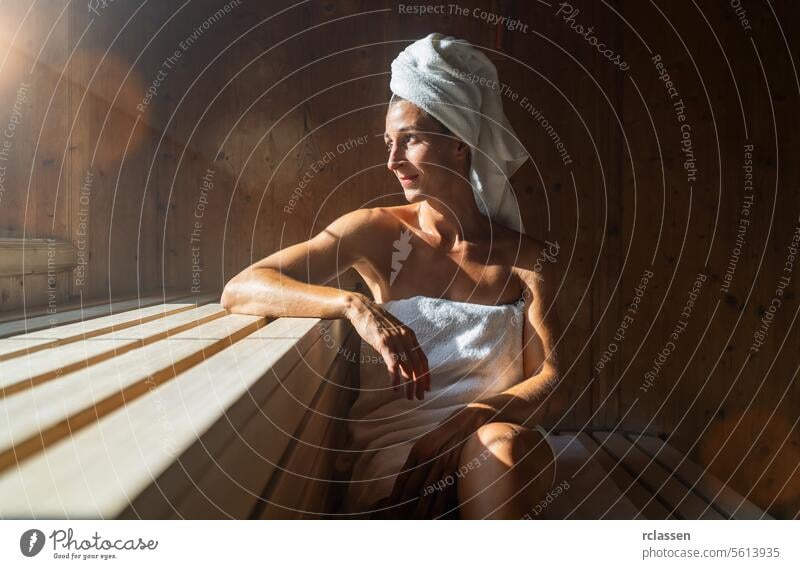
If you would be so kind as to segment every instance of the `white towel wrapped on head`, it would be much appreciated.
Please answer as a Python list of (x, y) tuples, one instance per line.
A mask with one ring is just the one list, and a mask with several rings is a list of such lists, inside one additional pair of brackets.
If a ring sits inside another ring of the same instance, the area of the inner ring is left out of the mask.
[(496, 67), (486, 55), (463, 40), (437, 33), (432, 33), (412, 44), (399, 54), (391, 65), (390, 89), (396, 95), (413, 103), (433, 116), (471, 147), (470, 181), (478, 207), (489, 218), (521, 233), (525, 233), (517, 201), (507, 179), (527, 160), (528, 155), (504, 114)]
[(344, 508), (347, 513), (366, 513), (381, 499), (390, 495), (395, 480), (416, 440), (434, 428), (461, 407), (504, 391), (523, 379), (522, 341), (524, 300), (511, 304), (492, 306), (420, 296), (410, 298), (386, 302), (381, 306), (411, 328), (427, 357), (431, 374), (431, 389), (422, 400), (408, 400), (403, 392), (394, 392), (385, 363), (372, 347), (362, 340), (361, 349), (359, 397), (350, 411), (349, 428), (357, 458), (354, 464)]

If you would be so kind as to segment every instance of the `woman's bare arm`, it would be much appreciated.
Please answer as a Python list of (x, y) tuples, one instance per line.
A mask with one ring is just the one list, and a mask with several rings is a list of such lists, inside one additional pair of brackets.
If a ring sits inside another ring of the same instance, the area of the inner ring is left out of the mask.
[(222, 292), (221, 305), (230, 312), (256, 315), (274, 318), (288, 316), (334, 319), (346, 317), (354, 305), (364, 301), (366, 297), (362, 294), (322, 285), (351, 267), (361, 258), (368, 240), (362, 239), (374, 223), (374, 213), (368, 209), (361, 209), (346, 214), (337, 219), (310, 240), (290, 246), (274, 253), (246, 268), (229, 281)]
[(283, 249), (246, 268), (227, 283), (222, 294), (221, 303), (227, 311), (275, 318), (291, 316), (330, 319), (347, 318), (360, 336), (382, 356), (387, 366), (387, 383), (391, 382), (398, 391), (404, 386), (407, 399), (423, 399), (425, 390), (430, 390), (430, 379), (427, 359), (411, 329), (365, 295), (322, 285), (366, 257), (380, 254), (381, 240), (375, 237), (380, 234), (380, 217), (374, 210), (365, 209), (351, 212), (339, 218), (310, 240)]
[[(471, 404), (476, 407), (487, 407), (492, 410), (492, 421), (506, 421), (527, 426), (539, 422), (545, 410), (543, 404), (558, 383), (561, 371), (557, 354), (557, 345), (562, 339), (562, 332), (555, 304), (557, 288), (559, 283), (557, 271), (554, 264), (555, 259), (542, 263), (530, 258), (518, 271), (523, 287), (523, 295), (525, 299), (523, 329), (523, 380), (502, 392), (493, 396)], [(531, 247), (528, 256), (533, 257), (532, 252), (541, 249)]]

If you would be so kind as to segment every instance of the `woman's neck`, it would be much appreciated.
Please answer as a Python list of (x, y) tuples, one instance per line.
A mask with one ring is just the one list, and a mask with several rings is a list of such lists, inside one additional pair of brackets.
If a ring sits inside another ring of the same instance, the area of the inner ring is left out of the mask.
[(485, 236), (487, 225), (487, 218), (478, 208), (470, 187), (468, 197), (461, 198), (444, 201), (440, 199), (429, 199), (420, 203), (417, 209), (418, 224), (421, 230), (439, 240), (445, 248), (452, 249), (457, 247), (464, 241), (475, 242), (479, 241)]

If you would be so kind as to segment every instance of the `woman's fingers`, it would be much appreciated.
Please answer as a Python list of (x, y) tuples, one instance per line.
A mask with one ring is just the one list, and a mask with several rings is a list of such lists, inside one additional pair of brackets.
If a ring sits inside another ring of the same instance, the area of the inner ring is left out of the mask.
[(422, 370), (423, 378), (423, 388), (427, 391), (431, 391), (431, 382), (430, 371), (428, 362), (427, 357), (423, 352), (421, 347), (417, 346), (416, 351), (420, 360)]
[(379, 335), (379, 344), (376, 348), (383, 358), (390, 376), (392, 383), (395, 392), (404, 387), (405, 383), (404, 377), (402, 377), (404, 368), (402, 360), (404, 356), (400, 352), (396, 338), (399, 327), (382, 313), (383, 318), (377, 323)]
[[(407, 333), (403, 335), (405, 351), (409, 360), (414, 368), (416, 376), (420, 384), (419, 387), (423, 392), (430, 389), (430, 384), (429, 371), (427, 357), (420, 345), (413, 330), (407, 329)], [(422, 398), (423, 393), (417, 393)]]
[(404, 342), (398, 337), (393, 337), (387, 342), (391, 345), (387, 348), (389, 355), (388, 360), (392, 362), (392, 366), (396, 374), (399, 374), (401, 387), (405, 390), (407, 398), (411, 400), (414, 396), (416, 381), (416, 371), (410, 361), (410, 357), (406, 352)]
[(424, 376), (424, 386), (427, 391), (431, 391), (431, 382), (430, 371), (428, 362), (427, 357), (419, 346), (419, 358), (420, 358)]
[(392, 385), (395, 391), (402, 387), (403, 381), (400, 374), (400, 369), (396, 362), (396, 355), (388, 345), (384, 345), (380, 347), (380, 354), (386, 364)]
[(430, 373), (427, 358), (418, 343), (414, 332), (390, 313), (386, 311), (382, 311), (377, 314), (377, 326), (380, 352), (386, 363), (392, 378), (392, 385), (396, 388), (404, 388), (406, 396), (409, 400), (413, 400), (415, 396), (419, 399), (424, 399), (424, 392), (431, 389)]
[(414, 397), (415, 371), (409, 360), (408, 354), (405, 351), (405, 347), (403, 343), (399, 338), (395, 338), (394, 351), (395, 357), (402, 376), (402, 386), (405, 391), (406, 397), (411, 401)]
[(429, 381), (427, 374), (427, 362), (423, 352), (417, 343), (415, 335), (410, 331), (400, 334), (400, 340), (403, 357), (411, 382), (407, 387), (407, 396), (412, 400), (415, 394), (419, 400), (424, 399), (424, 391), (428, 389)]
[(414, 339), (414, 345), (408, 348), (408, 352), (409, 357), (413, 363), (414, 370), (416, 375), (415, 380), (416, 394), (419, 399), (424, 399), (424, 392), (429, 389), (429, 379), (426, 359), (424, 355)]
[(406, 376), (406, 397), (410, 400), (414, 400), (415, 394), (418, 399), (422, 399), (422, 393), (418, 387), (420, 384), (421, 372), (415, 364), (409, 348), (408, 339), (407, 335), (401, 334), (397, 339), (397, 351), (400, 356), (402, 366)]
[(414, 375), (414, 369), (409, 369), (409, 365), (406, 369), (407, 376), (406, 379), (406, 397), (409, 399), (414, 399), (414, 386), (415, 382)]
[(390, 332), (391, 337), (397, 341), (396, 350), (400, 357), (407, 375), (415, 384), (419, 381), (421, 391), (417, 391), (417, 396), (422, 400), (424, 390), (430, 390), (429, 372), (427, 358), (419, 345), (413, 330), (390, 313), (387, 312), (384, 328)]

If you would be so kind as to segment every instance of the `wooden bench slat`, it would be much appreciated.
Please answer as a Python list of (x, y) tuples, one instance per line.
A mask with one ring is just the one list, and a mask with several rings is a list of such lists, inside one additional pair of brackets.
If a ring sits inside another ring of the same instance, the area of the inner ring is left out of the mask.
[(143, 318), (149, 318), (156, 315), (161, 316), (165, 312), (170, 313), (211, 303), (218, 299), (219, 295), (208, 294), (194, 297), (184, 297), (168, 302), (144, 305), (140, 307), (119, 311), (103, 316), (95, 316), (84, 313), (84, 318), (71, 323), (64, 323), (25, 333), (15, 335), (0, 339), (0, 345), (4, 344), (10, 340), (41, 339), (67, 340), (73, 337), (89, 334), (112, 332), (117, 329), (122, 329)]
[[(143, 491), (130, 506), (119, 516), (126, 519), (145, 518), (165, 519), (176, 516), (175, 506), (193, 487), (198, 479), (204, 475), (223, 450), (240, 438), (242, 431), (255, 414), (260, 413), (266, 402), (281, 385), (279, 379), (287, 377), (305, 356), (315, 343), (320, 341), (320, 320), (315, 318), (278, 319), (238, 343), (183, 375), (182, 379), (190, 381), (196, 375), (224, 375), (232, 369), (252, 383), (246, 395), (242, 397), (211, 427), (192, 445), (179, 448), (180, 459), (159, 475), (157, 480)], [(278, 346), (290, 346), (277, 362), (261, 359), (259, 351)], [(286, 338), (287, 323), (283, 320), (293, 320), (288, 323), (292, 337)], [(217, 407), (207, 402), (197, 402), (203, 405)], [(209, 372), (203, 371), (207, 367), (211, 368)]]
[[(175, 508), (180, 517), (192, 519), (227, 518), (242, 519), (248, 517), (276, 469), (283, 454), (297, 430), (304, 413), (325, 378), (337, 377), (337, 372), (331, 369), (337, 352), (318, 342), (268, 399), (264, 407), (243, 428), (238, 435), (216, 458), (208, 470), (179, 502)], [(337, 320), (330, 323), (333, 338), (345, 338), (345, 321)], [(336, 359), (345, 362), (342, 357)]]
[(609, 474), (611, 478), (624, 496), (643, 514), (639, 519), (658, 519), (662, 520), (675, 519), (668, 509), (656, 500), (651, 500), (652, 496), (642, 485), (623, 468), (621, 463), (615, 460), (605, 449), (600, 447), (588, 433), (582, 432), (577, 434), (579, 440)]
[[(301, 356), (301, 351), (320, 337), (312, 332), (317, 319), (297, 319), (292, 325), (297, 336), (306, 329), (306, 336), (299, 339), (285, 338), (270, 339), (270, 324), (211, 357), (144, 396), (131, 402), (100, 420), (93, 428), (87, 429), (49, 448), (45, 452), (22, 465), (19, 475), (13, 474), (13, 482), (0, 481), (0, 492), (19, 490), (24, 486), (30, 493), (41, 498), (33, 502), (34, 514), (40, 517), (57, 517), (65, 511), (80, 517), (116, 517), (144, 490), (152, 491), (153, 481), (162, 471), (191, 465), (192, 458), (184, 450), (194, 448), (210, 462), (253, 409), (252, 398), (260, 401), (270, 394), (262, 388), (268, 383), (272, 389), (278, 385), (270, 370), (286, 375)], [(47, 464), (60, 464), (54, 476), (41, 474), (47, 470)], [(56, 491), (61, 497), (61, 503), (54, 503), (52, 497)], [(158, 486), (169, 493), (161, 476)], [(260, 378), (261, 394), (252, 378)], [(181, 456), (181, 464), (175, 463), (177, 456)]]
[[(302, 493), (307, 497), (301, 504), (299, 510), (307, 513), (301, 514), (300, 519), (323, 519), (327, 517), (341, 518), (337, 513), (348, 487), (351, 470), (338, 471), (337, 456), (341, 456), (339, 449), (351, 449), (350, 436), (348, 431), (349, 417), (349, 410), (355, 399), (358, 392), (354, 389), (358, 384), (359, 365), (350, 365), (342, 380), (343, 384), (350, 389), (339, 389), (339, 397), (336, 403), (337, 409), (341, 409), (342, 419), (331, 419), (323, 446), (324, 452), (319, 455), (313, 471), (317, 480), (311, 480)], [(361, 342), (360, 336), (354, 334), (353, 342)], [(323, 480), (330, 480), (326, 484)]]
[(317, 318), (299, 317), (282, 317), (271, 322), (268, 326), (264, 327), (253, 333), (252, 338), (272, 339), (283, 338), (298, 339), (307, 337), (312, 330), (316, 330), (321, 334), (324, 326), (329, 326), (328, 321)]
[(570, 486), (557, 495), (539, 516), (530, 515), (534, 519), (635, 519), (641, 514), (620, 491), (577, 438), (571, 435), (548, 435), (548, 441), (552, 444), (556, 457), (556, 486), (566, 481)]
[(706, 502), (693, 493), (667, 470), (644, 453), (623, 436), (615, 432), (601, 432), (597, 431), (592, 434), (596, 441), (609, 451), (618, 461), (622, 461), (632, 472), (641, 473), (640, 480), (653, 494), (657, 493), (663, 501), (671, 507), (674, 515), (683, 519), (725, 519), (720, 514), (708, 506)]
[(724, 484), (710, 472), (689, 459), (666, 442), (656, 437), (647, 435), (639, 436), (633, 434), (627, 437), (651, 457), (668, 469), (686, 485), (690, 487), (706, 501), (713, 504), (721, 510), (728, 519), (773, 519), (767, 513), (732, 489)]
[[(193, 366), (261, 326), (264, 321), (261, 317), (235, 314), (213, 320), (151, 344), (99, 363), (37, 387), (0, 400), (0, 415), (6, 415), (14, 427), (12, 432), (0, 432), (0, 473), (13, 464), (38, 452), (44, 447), (69, 435), (140, 396), (180, 372)], [(208, 310), (201, 306), (197, 310)]]
[(296, 509), (300, 514), (298, 519), (320, 519), (323, 514), (329, 513), (331, 500), (334, 493), (344, 490), (345, 484), (332, 480), (334, 470), (333, 463), (335, 451), (333, 442), (336, 438), (336, 424), (330, 423), (321, 443), (323, 450), (319, 452), (311, 469), (312, 478), (308, 480), (300, 495), (304, 498)]
[[(0, 363), (0, 397), (7, 397), (20, 391), (32, 388), (44, 382), (64, 377), (73, 372), (154, 342), (192, 327), (223, 316), (227, 313), (220, 305), (210, 304), (169, 315), (163, 318), (121, 330), (58, 346)], [(0, 439), (0, 449), (3, 444)]]
[[(269, 323), (257, 316), (229, 315), (218, 304), (204, 305), (220, 298), (215, 294), (194, 296), (170, 303), (162, 296), (125, 300), (0, 324), (0, 408), (8, 428), (0, 430), (0, 517), (5, 518), (159, 518), (314, 519), (336, 515), (331, 506), (347, 486), (334, 466), (343, 449), (342, 436), (358, 368), (329, 344), (330, 337), (344, 347), (361, 340), (346, 321), (286, 317)], [(557, 484), (566, 481), (571, 485), (552, 501), (540, 517), (548, 519), (773, 519), (758, 507), (658, 437), (598, 431), (547, 437), (557, 454)]]
[[(6, 312), (0, 312), (0, 324), (10, 322), (20, 321), (44, 315), (49, 315), (54, 313), (49, 305), (40, 304), (30, 307), (17, 309)], [(59, 303), (55, 308), (57, 313), (79, 310), (101, 305), (106, 305), (110, 302), (108, 298), (96, 298), (80, 299), (64, 303)], [(168, 290), (158, 294), (153, 294), (153, 291), (149, 291), (143, 294), (137, 296), (133, 295), (123, 296), (118, 298), (113, 302), (123, 302), (137, 299), (154, 298), (159, 298), (161, 303), (168, 302), (171, 300), (185, 295), (185, 291)]]
[[(319, 502), (321, 495), (315, 486), (316, 478), (322, 478), (322, 485), (328, 485), (328, 481), (325, 477), (325, 470), (330, 470), (330, 465), (327, 461), (330, 451), (325, 448), (333, 436), (334, 425), (331, 421), (317, 426), (322, 430), (319, 437), (314, 442), (319, 448), (302, 445), (296, 448), (291, 455), (291, 462), (280, 468), (284, 469), (273, 476), (281, 478), (281, 487), (267, 497), (265, 507), (250, 517), (261, 519), (301, 519), (304, 513), (318, 514), (323, 511)], [(310, 502), (308, 508), (303, 507), (306, 501)]]
[(332, 455), (335, 451), (328, 446), (334, 440), (334, 430), (339, 426), (332, 417), (337, 417), (336, 413), (342, 411), (341, 403), (346, 399), (346, 392), (337, 384), (331, 382), (324, 384), (318, 398), (312, 404), (306, 415), (306, 423), (296, 440), (293, 440), (285, 452), (287, 458), (281, 460), (281, 470), (276, 474), (265, 492), (267, 500), (256, 514), (259, 519), (300, 519), (304, 513), (312, 515), (324, 512), (323, 494), (326, 488), (335, 483), (329, 480), (333, 467)]
[(0, 340), (0, 362), (52, 347), (64, 345), (75, 341), (105, 334), (128, 327), (142, 324), (172, 314), (193, 308), (195, 304), (185, 303), (178, 304), (166, 304), (133, 310), (57, 327), (45, 329)]
[[(48, 305), (37, 305), (26, 309), (22, 308), (9, 311), (0, 312), (0, 324), (29, 320), (40, 316), (58, 314), (75, 311), (85, 311), (89, 308), (123, 302), (136, 301), (140, 303), (132, 308), (145, 307), (151, 305), (175, 302), (184, 303), (203, 304), (196, 299), (210, 298), (207, 302), (219, 302), (221, 292), (204, 292), (187, 294), (186, 289), (161, 289), (145, 291), (137, 295), (120, 296), (112, 300), (107, 297), (96, 297), (73, 300), (65, 303), (60, 303), (55, 307), (55, 311)], [(150, 304), (141, 304), (146, 302)]]
[(220, 299), (218, 294), (194, 295), (187, 296), (183, 293), (166, 296), (158, 295), (99, 304), (55, 313), (13, 320), (0, 324), (0, 338), (22, 334), (104, 316), (115, 313), (171, 302), (202, 304)]

